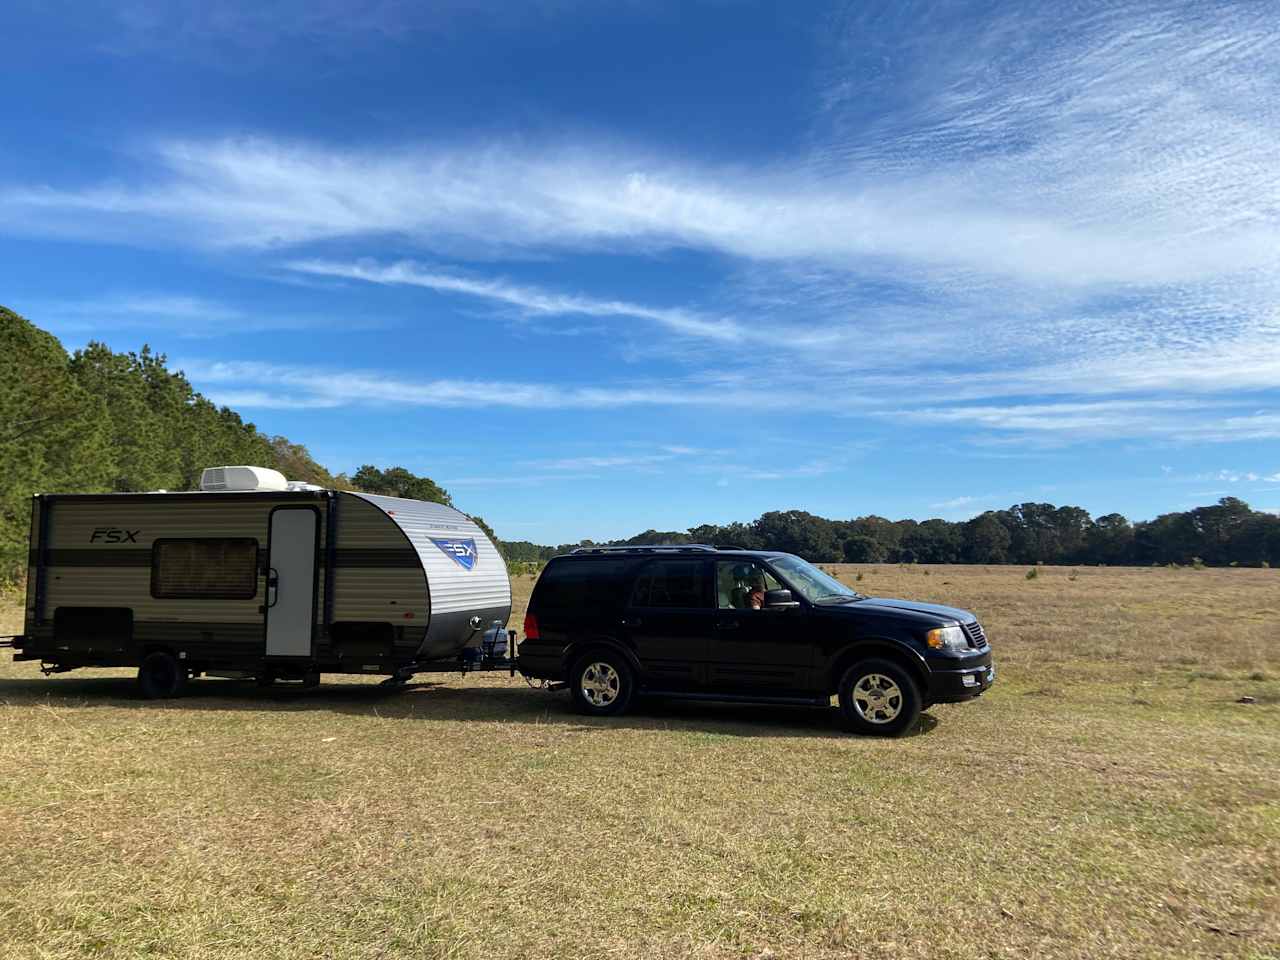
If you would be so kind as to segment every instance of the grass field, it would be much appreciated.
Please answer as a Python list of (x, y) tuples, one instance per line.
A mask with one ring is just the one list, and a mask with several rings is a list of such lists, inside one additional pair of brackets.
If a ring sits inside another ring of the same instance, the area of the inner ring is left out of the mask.
[[(424, 958), (611, 957), (1277, 957), (1280, 943), (1280, 570), (1044, 569), (1028, 581), (1024, 567), (837, 567), (862, 592), (943, 601), (976, 610), (991, 634), (1000, 680), (978, 703), (935, 707), (911, 736), (891, 741), (844, 736), (829, 711), (646, 702), (620, 721), (587, 720), (570, 712), (567, 696), (530, 689), (519, 679), (435, 677), (389, 696), (356, 679), (304, 693), (205, 680), (180, 702), (140, 702), (126, 673), (99, 670), (43, 679), (32, 664), (0, 663), (0, 957)], [(522, 577), (512, 624), (519, 624), (531, 584)], [(4, 610), (0, 634), (21, 628), (13, 604)]]

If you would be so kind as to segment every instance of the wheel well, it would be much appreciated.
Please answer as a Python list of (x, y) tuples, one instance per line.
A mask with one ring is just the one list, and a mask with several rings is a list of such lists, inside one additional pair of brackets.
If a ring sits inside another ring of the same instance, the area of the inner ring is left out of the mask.
[(918, 684), (921, 696), (927, 698), (929, 686), (926, 669), (921, 662), (896, 645), (887, 642), (871, 640), (858, 643), (844, 651), (836, 658), (828, 678), (828, 689), (830, 693), (837, 693), (839, 681), (850, 666), (862, 660), (873, 658), (888, 660), (904, 668)]
[(565, 654), (563, 664), (563, 675), (567, 681), (569, 672), (575, 662), (586, 653), (594, 649), (606, 650), (620, 654), (638, 675), (640, 667), (637, 659), (633, 652), (614, 639), (602, 637), (598, 637), (571, 644)]

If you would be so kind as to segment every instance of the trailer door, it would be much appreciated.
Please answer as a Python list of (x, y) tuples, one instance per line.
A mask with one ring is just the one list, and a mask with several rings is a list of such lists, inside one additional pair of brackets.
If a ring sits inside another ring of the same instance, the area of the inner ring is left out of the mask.
[(266, 657), (311, 657), (315, 617), (318, 547), (319, 513), (313, 506), (301, 507), (276, 507), (270, 514), (266, 616)]

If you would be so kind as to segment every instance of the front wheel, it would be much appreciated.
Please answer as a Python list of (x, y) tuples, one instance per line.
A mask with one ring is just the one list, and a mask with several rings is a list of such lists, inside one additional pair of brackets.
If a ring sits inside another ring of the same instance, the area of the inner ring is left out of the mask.
[(838, 690), (841, 714), (847, 726), (858, 733), (886, 736), (899, 736), (914, 726), (918, 720), (922, 709), (922, 699), (917, 683), (905, 669), (888, 660), (869, 659), (855, 664), (846, 671), (840, 682)]
[(580, 712), (590, 715), (603, 716), (621, 714), (628, 706), (634, 690), (634, 674), (629, 664), (622, 655), (606, 648), (587, 652), (576, 660), (569, 674), (569, 682), (574, 704)]

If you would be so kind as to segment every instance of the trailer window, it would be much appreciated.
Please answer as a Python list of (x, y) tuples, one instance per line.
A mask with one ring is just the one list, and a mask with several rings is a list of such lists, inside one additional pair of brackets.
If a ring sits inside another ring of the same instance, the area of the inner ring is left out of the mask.
[(152, 545), (151, 592), (153, 597), (164, 599), (253, 599), (258, 593), (258, 541), (248, 538), (184, 539), (158, 540)]

